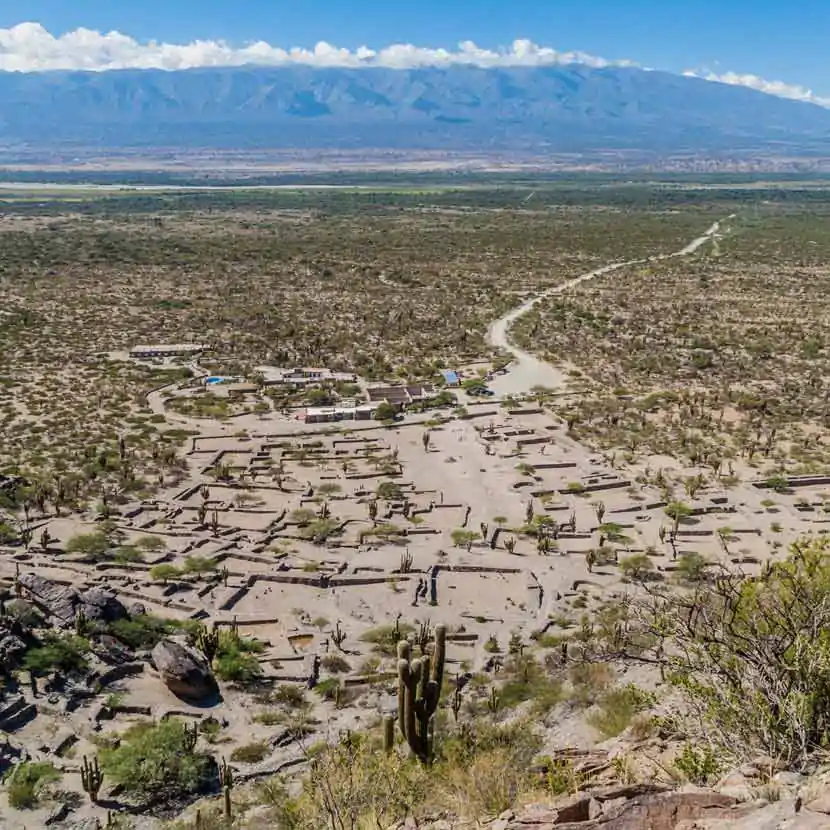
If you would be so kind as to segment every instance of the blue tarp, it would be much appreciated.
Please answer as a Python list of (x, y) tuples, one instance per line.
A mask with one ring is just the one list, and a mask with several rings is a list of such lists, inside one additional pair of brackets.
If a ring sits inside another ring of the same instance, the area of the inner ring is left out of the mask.
[(441, 370), (441, 374), (448, 385), (458, 385), (460, 381), (458, 376), (456, 372), (451, 370)]

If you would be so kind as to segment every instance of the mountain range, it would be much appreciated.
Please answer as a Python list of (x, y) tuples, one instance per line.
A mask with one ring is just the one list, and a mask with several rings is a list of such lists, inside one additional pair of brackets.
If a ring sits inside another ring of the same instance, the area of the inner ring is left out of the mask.
[(759, 150), (782, 153), (822, 154), (830, 144), (830, 110), (815, 105), (779, 98), (746, 88), (661, 72), (615, 67), (595, 69), (582, 66), (483, 68), (462, 65), (411, 69), (361, 68), (324, 68), (296, 66), (215, 68), (176, 71), (142, 70), (83, 72), (0, 73), (0, 142), (54, 148), (64, 146), (202, 149), (209, 148), (367, 148), (579, 152), (604, 149), (637, 149), (660, 152)]

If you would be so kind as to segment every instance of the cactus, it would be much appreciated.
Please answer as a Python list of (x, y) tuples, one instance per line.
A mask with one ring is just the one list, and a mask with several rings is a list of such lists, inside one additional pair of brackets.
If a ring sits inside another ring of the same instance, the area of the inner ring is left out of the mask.
[(498, 713), (501, 703), (500, 697), (495, 687), (491, 687), (490, 695), (487, 702), (487, 709), (494, 715)]
[(398, 720), (401, 733), (408, 743), (414, 755), (424, 764), (430, 764), (432, 757), (432, 719), (437, 709), (441, 691), (446, 651), (446, 628), (442, 624), (435, 628), (433, 654), (411, 660), (411, 646), (406, 640), (398, 643)]
[(419, 647), (422, 655), (426, 655), (427, 648), (432, 638), (432, 630), (428, 620), (420, 625), (415, 640)]
[(462, 706), (462, 691), (463, 685), (460, 677), (456, 677), (455, 686), (451, 707), (453, 714), (454, 720), (457, 724), (459, 714)]
[(195, 748), (198, 738), (198, 727), (195, 721), (192, 725), (192, 730), (189, 726), (185, 726), (183, 741), (183, 747), (187, 753), (192, 753)]
[(212, 662), (218, 650), (220, 641), (219, 632), (216, 628), (209, 630), (204, 626), (200, 626), (196, 636), (196, 645), (210, 664)]
[(394, 732), (395, 722), (395, 718), (391, 716), (386, 716), (383, 720), (383, 747), (385, 752), (389, 753), (394, 749), (395, 743), (395, 736)]
[(337, 649), (342, 651), (342, 645), (346, 638), (346, 634), (341, 627), (341, 622), (338, 620), (336, 624), (336, 628), (331, 632), (331, 638)]
[(232, 768), (228, 764), (224, 758), (219, 768), (219, 779), (220, 785), (223, 791), (224, 803), (224, 813), (226, 820), (230, 821), (232, 816), (231, 801), (231, 795), (234, 785), (234, 781)]
[(408, 548), (400, 557), (400, 573), (405, 574), (410, 573), (413, 563), (413, 557)]
[(80, 610), (76, 613), (74, 623), (75, 631), (78, 636), (84, 636), (87, 632), (89, 624), (89, 620), (84, 611)]
[(93, 758), (92, 765), (84, 755), (81, 770), (81, 777), (83, 790), (89, 795), (91, 802), (96, 803), (103, 780), (103, 774), (100, 769), (98, 762), (97, 756)]
[(437, 583), (437, 578), (440, 571), (440, 565), (434, 565), (430, 571), (430, 580), (429, 584), (430, 600), (430, 605), (437, 606), (438, 602)]

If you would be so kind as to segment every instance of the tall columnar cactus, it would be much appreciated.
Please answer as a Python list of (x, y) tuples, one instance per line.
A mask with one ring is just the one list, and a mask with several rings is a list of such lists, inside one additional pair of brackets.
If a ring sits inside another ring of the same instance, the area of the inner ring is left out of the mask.
[(90, 799), (94, 804), (97, 800), (99, 791), (103, 781), (103, 775), (98, 763), (97, 756), (93, 758), (92, 764), (90, 764), (86, 756), (84, 756), (81, 768), (81, 776), (82, 786), (85, 792), (89, 795)]
[(231, 795), (234, 785), (234, 780), (232, 768), (227, 763), (224, 758), (219, 768), (219, 777), (220, 785), (223, 789), (224, 805), (224, 813), (226, 820), (230, 820), (232, 816)]
[(432, 655), (424, 654), (421, 658), (412, 659), (410, 642), (402, 640), (398, 645), (398, 720), (401, 733), (408, 743), (414, 755), (423, 763), (430, 763), (432, 756), (432, 719), (437, 709), (441, 691), (446, 652), (446, 627), (440, 624), (435, 630)]
[(185, 725), (182, 743), (183, 749), (188, 753), (192, 753), (194, 750), (198, 741), (198, 725), (194, 722), (191, 726)]
[(394, 716), (386, 716), (383, 720), (383, 747), (385, 752), (389, 753), (394, 749), (395, 743), (394, 731), (395, 721)]

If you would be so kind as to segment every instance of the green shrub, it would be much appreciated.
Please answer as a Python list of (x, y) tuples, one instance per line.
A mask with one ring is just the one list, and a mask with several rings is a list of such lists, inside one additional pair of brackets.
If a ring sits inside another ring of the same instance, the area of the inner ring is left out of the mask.
[(9, 805), (16, 809), (31, 809), (37, 807), (45, 787), (61, 778), (62, 774), (51, 762), (25, 762), (12, 767), (5, 777)]
[(169, 580), (181, 575), (180, 569), (169, 563), (161, 563), (152, 567), (149, 572), (150, 578), (155, 581), (160, 581), (165, 583)]
[(339, 655), (333, 654), (328, 654), (323, 657), (321, 661), (321, 667), (330, 673), (335, 674), (347, 673), (351, 669), (350, 665), (346, 659)]
[(83, 638), (72, 635), (61, 635), (51, 632), (44, 635), (40, 645), (28, 650), (24, 658), (23, 664), (26, 669), (37, 675), (44, 675), (55, 670), (68, 674), (78, 673), (87, 668), (87, 662), (85, 656), (89, 650), (89, 642)]
[(632, 684), (612, 690), (602, 695), (599, 702), (599, 710), (587, 716), (587, 722), (605, 738), (615, 737), (628, 728), (635, 716), (654, 705), (655, 699), (653, 695), (640, 689)]
[(182, 621), (162, 618), (152, 615), (141, 615), (128, 619), (115, 620), (109, 627), (110, 633), (126, 645), (134, 649), (151, 649), (161, 640), (171, 634), (194, 628), (198, 623), (191, 621)]
[(686, 742), (681, 753), (674, 761), (674, 765), (693, 785), (704, 786), (718, 778), (725, 767), (712, 748), (708, 746), (697, 747)]
[(230, 757), (232, 761), (246, 763), (258, 763), (266, 757), (269, 751), (268, 745), (263, 742), (259, 742), (238, 747), (233, 750)]
[(189, 573), (201, 574), (210, 572), (216, 570), (217, 564), (214, 560), (208, 557), (192, 556), (186, 556), (182, 571)]
[(306, 698), (304, 689), (298, 686), (289, 684), (280, 684), (276, 688), (271, 696), (274, 702), (288, 707), (294, 709), (308, 709), (310, 705)]
[(159, 552), (167, 548), (167, 543), (164, 538), (150, 535), (146, 535), (138, 538), (135, 542), (135, 546), (141, 550), (149, 552)]
[(627, 579), (634, 581), (643, 581), (652, 575), (655, 570), (654, 564), (646, 554), (633, 554), (621, 559), (619, 565), (622, 575)]
[(558, 704), (563, 698), (562, 684), (548, 677), (535, 659), (529, 656), (518, 656), (510, 659), (505, 670), (509, 677), (501, 686), (498, 691), (500, 706), (504, 708), (511, 708), (527, 701), (532, 701), (532, 709), (539, 714), (545, 713)]
[(256, 655), (264, 650), (264, 643), (254, 638), (241, 638), (233, 632), (222, 632), (218, 651), (214, 661), (214, 671), (219, 678), (225, 681), (243, 684), (252, 682), (262, 676), (263, 670)]
[(102, 769), (112, 782), (121, 786), (127, 795), (139, 799), (167, 796), (178, 798), (185, 794), (198, 792), (206, 786), (210, 778), (211, 762), (207, 755), (188, 749), (188, 737), (184, 723), (180, 720), (168, 719), (156, 724), (149, 722), (134, 725), (125, 732), (118, 747), (100, 750), (100, 758)]
[(314, 692), (320, 696), (325, 700), (329, 701), (334, 699), (338, 689), (341, 685), (340, 680), (336, 678), (328, 678), (321, 681), (315, 685)]
[(112, 547), (111, 542), (105, 534), (99, 531), (86, 534), (79, 534), (72, 537), (67, 541), (65, 548), (66, 552), (72, 554), (76, 553), (94, 560), (99, 560), (106, 557)]
[(706, 570), (709, 564), (708, 560), (703, 556), (696, 552), (687, 552), (682, 554), (678, 557), (676, 573), (681, 580), (688, 582), (698, 582), (706, 578)]
[(372, 644), (376, 652), (389, 656), (395, 656), (399, 639), (404, 639), (414, 631), (414, 626), (400, 622), (396, 625), (386, 625), (378, 626), (366, 632), (360, 637), (360, 641)]
[(777, 493), (786, 493), (789, 489), (789, 480), (785, 475), (781, 474), (770, 476), (766, 481), (767, 487)]

